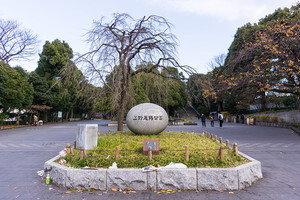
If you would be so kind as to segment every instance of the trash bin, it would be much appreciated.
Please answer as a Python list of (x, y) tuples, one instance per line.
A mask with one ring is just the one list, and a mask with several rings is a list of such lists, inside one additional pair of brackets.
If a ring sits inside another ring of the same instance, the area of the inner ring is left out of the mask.
[(39, 126), (42, 126), (43, 125), (43, 121), (41, 120), (39, 120)]

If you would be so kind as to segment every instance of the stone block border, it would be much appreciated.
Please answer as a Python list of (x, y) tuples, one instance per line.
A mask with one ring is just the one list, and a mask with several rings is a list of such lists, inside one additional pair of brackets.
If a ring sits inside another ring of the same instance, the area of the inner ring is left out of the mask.
[(52, 182), (58, 186), (68, 188), (86, 190), (94, 189), (99, 190), (112, 190), (112, 188), (122, 189), (143, 190), (159, 190), (163, 189), (180, 190), (240, 190), (252, 185), (252, 183), (262, 178), (261, 163), (258, 161), (240, 152), (238, 153), (252, 162), (233, 168), (198, 168), (176, 169), (163, 169), (160, 171), (142, 172), (142, 170), (138, 168), (126, 168), (114, 169), (94, 168), (96, 169), (84, 168), (78, 169), (66, 167), (54, 162), (60, 157), (57, 156), (45, 162), (44, 169), (49, 171)]

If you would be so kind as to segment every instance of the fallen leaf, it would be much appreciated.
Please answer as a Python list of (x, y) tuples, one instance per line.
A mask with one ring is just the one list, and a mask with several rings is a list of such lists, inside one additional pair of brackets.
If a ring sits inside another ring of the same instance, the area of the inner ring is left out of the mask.
[(234, 192), (229, 192), (229, 194), (234, 194)]
[(77, 192), (82, 192), (84, 190), (77, 190)]
[(162, 192), (157, 192), (157, 194), (160, 194)]
[(197, 190), (194, 192), (198, 193), (200, 191)]
[(163, 193), (167, 191), (163, 189), (159, 190)]
[(211, 191), (207, 191), (207, 193), (211, 193)]
[(158, 191), (155, 190), (152, 192), (156, 193)]
[(126, 191), (123, 191), (123, 194), (126, 194)]
[(167, 192), (172, 192), (172, 190), (170, 189), (168, 189)]
[(136, 191), (131, 191), (133, 190), (129, 191), (129, 193), (136, 193)]
[(291, 188), (294, 190), (296, 190), (296, 188)]
[(68, 194), (72, 193), (72, 191), (67, 191), (64, 193)]
[(186, 190), (184, 190), (184, 192), (189, 192)]
[(112, 188), (112, 191), (117, 191), (117, 188)]
[(89, 190), (92, 192), (96, 193), (98, 191), (96, 190)]
[(178, 192), (181, 192), (181, 190), (178, 190)]
[(221, 193), (224, 191), (222, 190), (218, 191)]

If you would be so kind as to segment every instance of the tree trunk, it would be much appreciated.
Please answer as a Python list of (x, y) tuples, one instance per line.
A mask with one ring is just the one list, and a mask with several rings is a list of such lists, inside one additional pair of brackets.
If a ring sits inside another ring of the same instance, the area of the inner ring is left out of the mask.
[(32, 124), (33, 124), (33, 114), (31, 112), (30, 117), (29, 123)]
[(127, 93), (128, 83), (130, 78), (129, 77), (128, 67), (127, 66), (123, 64), (122, 67), (122, 76), (121, 89), (120, 102), (118, 114), (118, 131), (123, 131), (123, 123), (124, 119), (125, 109), (127, 98)]
[(123, 131), (123, 123), (125, 111), (126, 99), (126, 90), (122, 89), (124, 90), (121, 92), (120, 102), (118, 116), (118, 129), (116, 130), (120, 131)]
[(74, 118), (74, 112), (72, 107), (71, 111), (70, 118)]
[(222, 101), (218, 101), (218, 105), (217, 103), (218, 107), (218, 112), (220, 112), (224, 109), (222, 109), (222, 104), (223, 102)]
[(19, 125), (20, 123), (20, 109), (18, 109), (18, 113), (16, 125)]
[(43, 119), (44, 124), (45, 123), (49, 122), (48, 121), (48, 113), (45, 109)]
[(261, 110), (262, 112), (266, 111), (266, 99), (265, 92), (262, 92), (261, 99)]

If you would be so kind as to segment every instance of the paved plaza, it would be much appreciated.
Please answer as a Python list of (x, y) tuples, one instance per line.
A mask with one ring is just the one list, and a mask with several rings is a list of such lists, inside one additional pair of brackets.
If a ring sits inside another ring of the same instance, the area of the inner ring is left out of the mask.
[(108, 127), (109, 120), (94, 120), (90, 121), (50, 124), (38, 127), (27, 127), (0, 131), (0, 199), (6, 200), (13, 199), (29, 199), (31, 200), (46, 199), (134, 199), (138, 200), (147, 199), (249, 199), (253, 200), (260, 199), (267, 200), (272, 199), (281, 200), (300, 200), (300, 136), (294, 133), (291, 129), (256, 126), (250, 126), (239, 124), (225, 123), (222, 129), (218, 127), (218, 122), (215, 127), (209, 127), (203, 128), (199, 120), (197, 126), (168, 126), (166, 130), (173, 131), (186, 131), (190, 132), (194, 131), (200, 133), (204, 130), (223, 138), (223, 141), (228, 139), (231, 144), (236, 142), (240, 151), (262, 162), (263, 180), (244, 190), (238, 191), (198, 191), (179, 192), (172, 194), (168, 194), (164, 193), (158, 194), (151, 191), (137, 191), (136, 193), (126, 194), (110, 191), (73, 191), (60, 188), (53, 185), (46, 185), (36, 173), (39, 170), (43, 170), (44, 162), (57, 155), (59, 151), (63, 149), (67, 143), (71, 143), (75, 140), (77, 129), (77, 124), (82, 123), (97, 123), (101, 134), (111, 131), (115, 131), (117, 127)]

